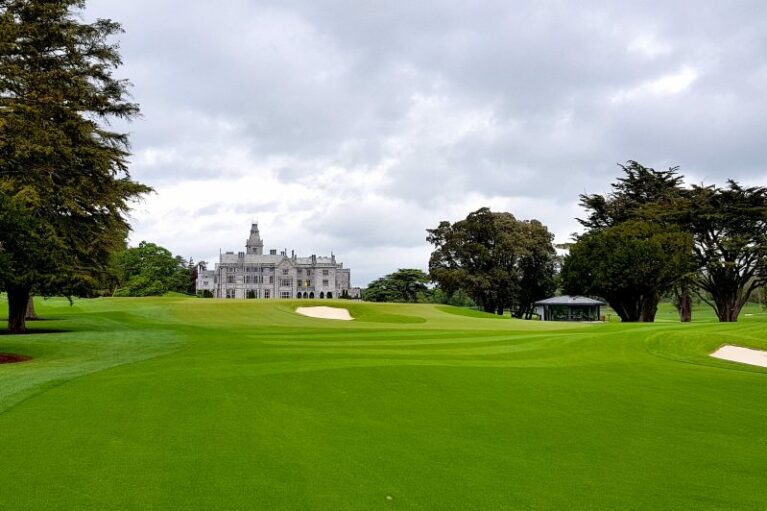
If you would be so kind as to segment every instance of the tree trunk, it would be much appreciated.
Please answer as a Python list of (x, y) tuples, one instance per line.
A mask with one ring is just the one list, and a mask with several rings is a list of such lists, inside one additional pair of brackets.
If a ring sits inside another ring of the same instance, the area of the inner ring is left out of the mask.
[(497, 315), (502, 316), (504, 315), (504, 307), (500, 306), (498, 306), (497, 309)]
[(689, 293), (685, 292), (680, 295), (677, 300), (677, 308), (679, 313), (680, 321), (683, 322), (690, 322), (692, 314), (691, 307), (692, 309), (692, 299)]
[(737, 322), (739, 313), (742, 306), (738, 306), (737, 302), (737, 298), (733, 293), (729, 293), (726, 295), (723, 294), (715, 298), (715, 311), (720, 322)]
[(641, 310), (635, 300), (625, 301), (618, 299), (612, 299), (608, 298), (607, 300), (610, 306), (616, 311), (622, 322), (638, 322), (641, 318)]
[(658, 305), (659, 299), (652, 297), (654, 298), (648, 298), (643, 301), (641, 306), (641, 310), (639, 320), (641, 322), (654, 322), (655, 316), (657, 312)]
[(9, 311), (8, 316), (8, 325), (10, 333), (15, 334), (21, 334), (26, 332), (26, 316), (27, 308), (30, 298), (30, 289), (23, 287), (9, 287), (7, 290)]
[(30, 295), (27, 306), (25, 317), (26, 321), (35, 321), (39, 319), (36, 314), (34, 302), (34, 295)]

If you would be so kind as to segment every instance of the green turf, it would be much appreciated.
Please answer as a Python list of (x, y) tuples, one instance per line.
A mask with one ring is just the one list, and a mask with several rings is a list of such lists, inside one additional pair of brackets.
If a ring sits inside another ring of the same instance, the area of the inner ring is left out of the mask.
[(0, 366), (0, 510), (49, 509), (667, 509), (763, 509), (767, 500), (767, 370), (713, 359), (706, 355), (724, 342), (767, 349), (767, 315), (752, 307), (738, 324), (717, 324), (708, 310), (695, 310), (695, 324), (677, 324), (672, 308), (662, 308), (656, 324), (568, 324), (504, 319), (442, 306), (333, 302), (349, 308), (356, 321), (336, 322), (296, 316), (292, 301), (226, 301), (170, 297), (153, 299), (58, 300), (38, 301), (37, 310), (49, 320), (33, 323), (32, 328), (64, 332), (0, 337), (0, 352), (18, 352), (36, 357), (29, 363)]

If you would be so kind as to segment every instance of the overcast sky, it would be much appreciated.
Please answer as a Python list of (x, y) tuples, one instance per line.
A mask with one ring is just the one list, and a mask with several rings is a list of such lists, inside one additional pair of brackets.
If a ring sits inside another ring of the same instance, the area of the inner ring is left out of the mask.
[(333, 253), (350, 268), (357, 286), (404, 266), (426, 269), (430, 250), (424, 231), (442, 220), (456, 221), (481, 206), (512, 212), (517, 218), (542, 220), (562, 243), (578, 228), (578, 193), (604, 193), (618, 175), (617, 163), (632, 159), (659, 169), (678, 164), (689, 182), (721, 183), (728, 178), (767, 185), (767, 22), (762, 1), (432, 1), (319, 1), (89, 0), (86, 17), (108, 17), (122, 23), (126, 33), (119, 38), (124, 62), (117, 75), (130, 79), (144, 117), (129, 125), (133, 143), (132, 176), (156, 189), (133, 213), (132, 245), (144, 239), (165, 246), (175, 254), (216, 262), (219, 249), (242, 251), (251, 221), (257, 219), (267, 248), (294, 249), (301, 255)]

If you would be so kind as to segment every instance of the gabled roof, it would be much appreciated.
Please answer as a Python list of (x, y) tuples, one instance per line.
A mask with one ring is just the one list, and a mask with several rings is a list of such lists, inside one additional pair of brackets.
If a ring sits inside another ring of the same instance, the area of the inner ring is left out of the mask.
[(585, 306), (604, 305), (606, 304), (601, 301), (586, 297), (578, 296), (562, 295), (535, 302), (535, 305), (581, 305)]

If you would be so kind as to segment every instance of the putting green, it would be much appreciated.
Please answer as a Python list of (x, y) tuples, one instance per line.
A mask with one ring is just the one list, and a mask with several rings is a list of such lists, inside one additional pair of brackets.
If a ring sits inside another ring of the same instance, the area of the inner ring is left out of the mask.
[[(767, 499), (767, 370), (708, 357), (722, 343), (767, 350), (767, 316), (754, 308), (736, 324), (717, 324), (708, 312), (695, 310), (696, 323), (678, 324), (670, 307), (660, 311), (658, 324), (569, 324), (511, 320), (443, 306), (352, 303), (341, 301), (230, 301), (171, 297), (146, 299), (51, 300), (37, 302), (38, 312), (48, 320), (32, 323), (31, 328), (59, 332), (0, 337), (0, 352), (33, 356), (31, 361), (0, 366), (0, 509), (549, 509), (761, 509)], [(355, 321), (323, 321), (295, 314), (296, 306), (326, 305), (349, 308)]]

